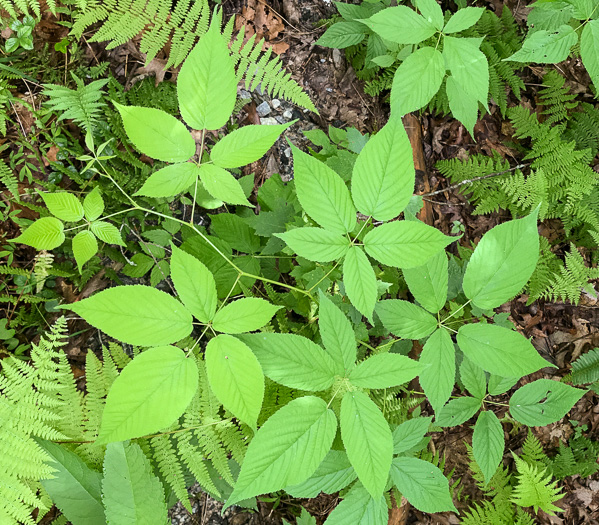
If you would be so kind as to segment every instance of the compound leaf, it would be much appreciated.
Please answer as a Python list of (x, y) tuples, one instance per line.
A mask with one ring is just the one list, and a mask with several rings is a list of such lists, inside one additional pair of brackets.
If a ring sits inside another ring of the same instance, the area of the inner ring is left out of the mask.
[(416, 417), (402, 423), (393, 431), (394, 455), (397, 454), (408, 451), (420, 443), (423, 439), (429, 428), (432, 418), (432, 417)]
[(431, 313), (436, 313), (440, 311), (446, 303), (448, 291), (448, 259), (445, 251), (440, 251), (429, 259), (424, 265), (412, 268), (404, 268), (402, 271), (406, 282), (411, 293), (420, 304)]
[(248, 297), (239, 299), (228, 304), (215, 314), (212, 325), (216, 331), (232, 334), (236, 334), (258, 330), (268, 323), (274, 315), (281, 307), (273, 305), (264, 299), (251, 297)]
[(31, 246), (38, 250), (52, 250), (62, 244), (65, 239), (63, 222), (53, 217), (45, 217), (35, 221), (20, 235), (11, 241), (17, 242)]
[(96, 187), (89, 193), (88, 193), (84, 199), (83, 204), (84, 214), (88, 221), (94, 221), (100, 217), (104, 210), (105, 205), (99, 189), (100, 188)]
[(185, 162), (167, 166), (150, 175), (144, 184), (135, 194), (145, 196), (158, 198), (175, 196), (186, 191), (197, 179), (199, 175), (199, 168), (194, 162)]
[(455, 360), (455, 348), (449, 332), (443, 328), (439, 328), (429, 338), (425, 344), (419, 360), (423, 365), (429, 365), (424, 367), (419, 376), (419, 381), (435, 413), (438, 414), (442, 407), (450, 398), (455, 382), (456, 369)]
[(213, 164), (202, 164), (199, 168), (199, 175), (202, 183), (207, 192), (218, 200), (230, 204), (243, 205), (253, 207), (253, 205), (248, 201), (242, 188), (238, 180), (228, 171)]
[(377, 295), (377, 290), (376, 277), (373, 269), (362, 249), (356, 246), (351, 246), (346, 255), (343, 267), (343, 281), (347, 295), (354, 307), (367, 318), (371, 318), (375, 306)]
[(283, 239), (290, 248), (298, 255), (312, 261), (321, 262), (327, 262), (336, 260), (342, 258), (346, 253), (350, 247), (350, 243), (347, 238), (336, 232), (329, 231), (322, 228), (310, 227), (297, 228), (284, 233), (275, 234), (275, 236)]
[(484, 11), (484, 8), (474, 7), (466, 7), (458, 10), (456, 13), (452, 15), (443, 29), (443, 33), (447, 34), (459, 32), (469, 28), (476, 24), (481, 17)]
[(463, 396), (451, 400), (436, 413), (435, 424), (442, 427), (452, 427), (460, 425), (464, 423), (476, 414), (476, 413), (481, 407), (482, 401), (479, 399), (467, 396)]
[(90, 230), (85, 230), (78, 233), (72, 240), (72, 247), (74, 256), (78, 266), (79, 272), (81, 273), (83, 265), (93, 257), (98, 252), (98, 244), (95, 236)]
[(380, 301), (376, 306), (376, 312), (385, 327), (394, 334), (401, 338), (410, 339), (419, 339), (430, 335), (437, 327), (437, 319), (423, 309), (416, 305), (407, 301), (394, 299)]
[(477, 120), (479, 105), (477, 99), (469, 95), (463, 87), (457, 82), (453, 76), (448, 76), (446, 83), (446, 92), (448, 99), (450, 109), (455, 118), (461, 122), (473, 138), (474, 136), (474, 126)]
[(444, 39), (444, 46), (443, 55), (454, 79), (466, 92), (486, 106), (487, 102), (489, 87), (489, 71), (487, 58), (480, 50), (481, 38), (458, 38), (447, 36)]
[(360, 363), (357, 367), (353, 369), (349, 377), (350, 382), (357, 386), (370, 389), (379, 389), (397, 386), (412, 380), (420, 373), (422, 366), (420, 363), (402, 355), (387, 353), (382, 353), (370, 357)]
[(56, 217), (66, 222), (76, 222), (82, 219), (84, 215), (84, 210), (82, 204), (73, 194), (66, 192), (59, 192), (57, 193), (42, 193), (40, 194), (50, 212)]
[(321, 291), (319, 291), (319, 327), (322, 341), (327, 351), (333, 358), (337, 362), (342, 363), (345, 370), (349, 370), (355, 363), (357, 350), (356, 345), (355, 335), (350, 322), (342, 311)]
[(475, 425), (472, 440), (473, 453), (475, 461), (480, 468), (484, 476), (486, 482), (488, 483), (496, 471), (502, 459), (505, 445), (504, 433), (501, 423), (495, 414), (490, 411), (482, 411), (479, 415)]

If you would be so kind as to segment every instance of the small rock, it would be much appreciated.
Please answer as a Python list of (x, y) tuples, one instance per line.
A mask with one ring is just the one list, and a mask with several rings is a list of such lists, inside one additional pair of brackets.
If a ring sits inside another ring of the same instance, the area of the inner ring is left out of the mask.
[(283, 113), (283, 117), (288, 120), (292, 118), (292, 111), (288, 110), (287, 110)]
[(276, 119), (272, 117), (269, 117), (265, 118), (260, 118), (260, 121), (262, 125), (277, 125), (278, 123)]
[(271, 108), (268, 102), (264, 101), (258, 106), (257, 106), (256, 110), (258, 114), (260, 117), (264, 117), (268, 115), (271, 111)]
[(281, 105), (281, 101), (278, 99), (273, 99), (271, 103), (272, 103), (272, 107), (275, 109), (278, 109)]
[(244, 89), (240, 89), (239, 92), (239, 97), (242, 98), (251, 98), (251, 93), (248, 91)]
[(289, 158), (291, 157), (292, 151), (290, 147), (287, 147), (284, 151), (284, 155)]
[(273, 118), (275, 118), (279, 124), (285, 124), (286, 122), (285, 118), (284, 118), (281, 116), (277, 116)]
[(335, 48), (332, 53), (332, 57), (335, 68), (339, 69), (342, 65), (343, 58), (340, 50)]

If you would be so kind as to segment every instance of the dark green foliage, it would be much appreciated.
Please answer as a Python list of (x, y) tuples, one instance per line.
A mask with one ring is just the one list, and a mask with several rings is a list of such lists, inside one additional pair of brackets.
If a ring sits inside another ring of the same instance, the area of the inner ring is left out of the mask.
[(579, 356), (572, 364), (572, 383), (576, 385), (586, 384), (595, 382), (599, 380), (599, 348), (595, 348)]

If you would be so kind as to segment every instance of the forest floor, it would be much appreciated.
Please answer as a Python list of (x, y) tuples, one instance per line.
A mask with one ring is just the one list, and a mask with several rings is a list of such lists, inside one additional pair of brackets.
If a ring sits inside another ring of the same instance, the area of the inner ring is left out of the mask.
[[(377, 131), (386, 121), (390, 108), (384, 99), (364, 94), (362, 85), (340, 51), (314, 46), (315, 42), (324, 31), (315, 25), (337, 11), (328, 0), (222, 0), (226, 15), (237, 15), (239, 23), (266, 39), (282, 57), (293, 76), (308, 92), (320, 114), (301, 111), (282, 101), (275, 101), (257, 91), (249, 94), (253, 101), (244, 108), (245, 123), (260, 123), (261, 119), (274, 118), (279, 122), (298, 118), (299, 122), (291, 131), (290, 139), (299, 146), (307, 143), (301, 132), (306, 129), (353, 126), (363, 133)], [(406, 118), (405, 123), (414, 148), (418, 194), (430, 193), (447, 188), (449, 184), (434, 167), (438, 160), (465, 157), (471, 154), (497, 152), (507, 159), (514, 154), (505, 144), (511, 138), (509, 125), (498, 112), (492, 112), (476, 123), (474, 141), (455, 118), (430, 115)], [(527, 307), (525, 296), (519, 296), (503, 307), (520, 332), (529, 337), (542, 356), (558, 366), (556, 374), (561, 377), (568, 372), (569, 364), (586, 349), (599, 346), (599, 311), (595, 299), (586, 296), (579, 305), (538, 301)], [(497, 215), (473, 215), (473, 208), (456, 188), (435, 194), (427, 199), (420, 218), (447, 234), (459, 223), (463, 230), (462, 245), (476, 243), (484, 233), (508, 217)], [(290, 510), (299, 506), (297, 501), (284, 498), (274, 510), (272, 503), (261, 503), (259, 512), (253, 514), (234, 508), (220, 517), (220, 505), (201, 492), (193, 494), (194, 512), (191, 516), (180, 504), (171, 512), (174, 524), (233, 525), (282, 523), (283, 519), (293, 520)], [(563, 484), (564, 498), (556, 504), (564, 510), (555, 517), (539, 512), (537, 522), (543, 524), (599, 524), (599, 474), (583, 479), (577, 476), (566, 478)], [(462, 510), (482, 496), (469, 472), (466, 445), (472, 433), (467, 424), (432, 434), (432, 446), (446, 458), (448, 470), (454, 469), (452, 481), (460, 480), (458, 509)], [(147, 66), (134, 41), (109, 51), (100, 44), (87, 44), (91, 60), (109, 60), (112, 73), (127, 87), (147, 75), (156, 75), (156, 82), (174, 80), (176, 72), (162, 72), (163, 61), (159, 56)], [(589, 391), (562, 422), (531, 429), (546, 451), (554, 450), (572, 434), (571, 419), (587, 425), (589, 435), (599, 439), (599, 406), (597, 394)], [(406, 504), (391, 512), (389, 524), (458, 524), (458, 518), (452, 513), (425, 515)], [(285, 147), (274, 147), (266, 158), (251, 166), (258, 180), (264, 180), (274, 173), (291, 174), (290, 159)], [(588, 78), (580, 65), (573, 59), (562, 72), (575, 93), (588, 92)], [(321, 524), (339, 500), (333, 496), (322, 496), (307, 502), (306, 508)], [(527, 67), (523, 72), (527, 88), (521, 103), (530, 108), (536, 107), (536, 89), (543, 71)], [(36, 28), (38, 35), (51, 43), (60, 41), (66, 31), (48, 14)], [(523, 429), (509, 434), (506, 450), (518, 453), (526, 434)], [(505, 0), (518, 21), (526, 16), (525, 2)], [(490, 0), (487, 5), (499, 13), (503, 7), (503, 0)], [(96, 280), (90, 284), (89, 293), (103, 285)], [(73, 361), (81, 363), (84, 357), (73, 352)], [(505, 462), (513, 461), (507, 451)], [(543, 376), (540, 371), (529, 380)], [(82, 339), (76, 346), (84, 347)]]

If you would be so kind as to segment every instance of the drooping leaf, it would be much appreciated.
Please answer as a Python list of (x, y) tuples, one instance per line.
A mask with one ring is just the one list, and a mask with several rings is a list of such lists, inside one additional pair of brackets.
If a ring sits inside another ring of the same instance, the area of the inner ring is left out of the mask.
[(353, 171), (351, 191), (354, 203), (362, 214), (371, 216), (378, 221), (386, 221), (398, 216), (408, 203), (414, 191), (415, 175), (412, 149), (401, 119), (393, 116), (386, 125), (368, 141), (356, 160)]
[(199, 168), (199, 175), (204, 187), (212, 196), (221, 201), (231, 204), (243, 205), (252, 207), (252, 204), (248, 201), (238, 180), (228, 171), (213, 164), (202, 164)]
[(91, 192), (86, 195), (83, 202), (83, 207), (85, 216), (88, 221), (94, 221), (100, 217), (104, 210), (105, 204), (98, 187), (95, 187)]
[(257, 424), (257, 419), (261, 409), (264, 395), (264, 376), (259, 362), (249, 347), (239, 340), (229, 335), (221, 334), (209, 341), (205, 355), (207, 374), (211, 389), (222, 404), (228, 410), (237, 418), (255, 429)]
[(445, 251), (440, 251), (429, 259), (424, 265), (412, 268), (404, 268), (402, 272), (409, 289), (412, 294), (421, 305), (430, 312), (435, 314), (441, 310), (445, 305), (447, 299), (448, 287), (448, 259)]
[(361, 248), (353, 245), (348, 251), (345, 258), (343, 266), (343, 281), (347, 295), (354, 307), (361, 313), (368, 318), (372, 316), (377, 296), (377, 290), (376, 277), (369, 261)]
[(596, 89), (599, 89), (599, 19), (588, 21), (582, 32), (580, 40), (580, 52), (583, 63), (593, 82)]
[(400, 44), (417, 44), (431, 37), (436, 31), (435, 26), (410, 8), (406, 6), (396, 6), (384, 9), (375, 14), (368, 19), (362, 21), (372, 30), (386, 40)]
[(179, 341), (191, 333), (193, 320), (191, 314), (175, 298), (164, 292), (144, 285), (132, 285), (128, 286), (118, 286), (104, 290), (84, 300), (60, 307), (73, 311), (85, 319), (88, 323), (120, 341), (139, 346), (157, 346)]
[(210, 157), (214, 164), (222, 168), (231, 169), (247, 165), (261, 158), (273, 145), (282, 133), (296, 121), (278, 125), (250, 125), (242, 127), (230, 133), (220, 140), (212, 149), (210, 153)]
[(345, 370), (349, 370), (355, 363), (357, 350), (356, 345), (355, 335), (350, 322), (342, 311), (321, 291), (319, 291), (319, 327), (322, 341), (328, 353), (332, 356), (335, 361), (342, 363)]
[(345, 237), (338, 233), (329, 231), (321, 228), (308, 227), (294, 229), (284, 233), (275, 234), (275, 236), (284, 240), (288, 246), (300, 256), (312, 261), (321, 262), (327, 262), (336, 260), (342, 258), (346, 253), (350, 246), (349, 240)]
[(307, 396), (293, 400), (281, 408), (264, 423), (250, 443), (238, 478), (233, 492), (227, 502), (227, 506), (250, 497), (279, 490), (287, 486), (302, 483), (314, 473), (330, 449), (336, 432), (337, 420), (333, 411), (329, 409), (323, 400), (312, 396)]
[(54, 217), (45, 217), (35, 221), (20, 235), (11, 241), (31, 246), (38, 250), (52, 250), (62, 244), (65, 239), (63, 223)]
[(239, 299), (228, 304), (215, 314), (212, 325), (216, 331), (232, 334), (236, 334), (253, 331), (261, 328), (269, 322), (273, 316), (281, 307), (273, 305), (264, 299), (251, 297), (248, 297)]
[(429, 428), (432, 418), (432, 417), (417, 417), (401, 423), (392, 433), (393, 438), (394, 448), (393, 453), (397, 454), (408, 451), (420, 443), (423, 439)]
[(395, 73), (391, 91), (391, 110), (401, 116), (426, 106), (439, 90), (445, 75), (445, 64), (441, 52), (431, 47), (424, 47), (415, 51), (402, 62)]
[(241, 335), (237, 337), (249, 346), (258, 359), (266, 376), (275, 381), (291, 388), (313, 391), (320, 391), (329, 388), (332, 384), (336, 375), (343, 375), (343, 366), (320, 347), (308, 339), (294, 334), (265, 333)]
[(470, 394), (476, 398), (481, 400), (485, 397), (487, 389), (487, 382), (486, 375), (482, 368), (477, 365), (466, 356), (465, 355), (459, 368), (461, 381)]
[(474, 305), (482, 309), (491, 309), (499, 306), (516, 295), (525, 285), (535, 269), (539, 254), (539, 243), (537, 227), (538, 209), (525, 218), (511, 221), (498, 225), (485, 234), (477, 246), (469, 261), (463, 280), (463, 289), (466, 296), (472, 301)]
[(343, 500), (335, 507), (325, 522), (325, 525), (345, 525), (350, 523), (353, 525), (385, 525), (388, 521), (388, 511), (384, 496), (373, 498), (361, 483), (357, 482), (345, 496)]
[(450, 511), (457, 512), (450, 493), (448, 481), (439, 468), (428, 462), (416, 458), (398, 457), (393, 460), (391, 468), (391, 478), (398, 489), (414, 507), (423, 512), (430, 513)]
[(169, 426), (178, 419), (187, 407), (195, 393), (198, 385), (198, 371), (195, 361), (186, 357), (181, 349), (171, 346), (161, 346), (146, 350), (129, 362), (114, 382), (108, 392), (97, 443), (106, 443), (130, 439), (150, 434)]
[(481, 470), (487, 483), (488, 483), (496, 471), (502, 459), (505, 445), (504, 432), (501, 424), (496, 415), (491, 411), (482, 411), (479, 416), (475, 425), (472, 439), (474, 459)]
[(72, 244), (73, 253), (78, 266), (79, 272), (81, 272), (83, 265), (93, 257), (98, 251), (98, 244), (95, 235), (89, 230), (80, 231), (73, 239)]
[(154, 159), (170, 162), (184, 162), (188, 160), (195, 154), (196, 148), (195, 142), (190, 133), (181, 122), (171, 115), (159, 109), (137, 106), (126, 106), (113, 102), (122, 117), (124, 127), (128, 137), (140, 152)]
[(164, 525), (168, 522), (167, 515), (167, 508), (162, 484), (153, 472), (151, 464), (137, 443), (116, 442), (108, 444), (104, 458), (102, 488), (103, 503), (106, 509), (106, 522), (111, 523), (118, 523), (124, 525)]
[(459, 32), (469, 28), (476, 24), (481, 17), (484, 11), (484, 8), (474, 7), (466, 7), (460, 9), (454, 14), (450, 18), (443, 29), (443, 34), (449, 34)]
[(519, 62), (556, 63), (564, 61), (568, 56), (573, 45), (577, 44), (578, 38), (577, 34), (571, 26), (565, 24), (555, 29), (549, 30), (539, 30), (527, 36), (520, 50), (503, 60)]
[(116, 244), (122, 246), (126, 246), (122, 239), (119, 230), (113, 225), (105, 221), (95, 221), (91, 223), (91, 231), (96, 235), (98, 239), (109, 244)]
[(387, 482), (393, 454), (393, 443), (391, 431), (388, 424), (383, 415), (373, 401), (365, 393), (355, 391), (345, 393), (342, 399), (340, 417), (341, 436), (349, 459), (363, 485), (373, 498), (380, 498)]
[(343, 22), (338, 22), (329, 27), (321, 37), (314, 43), (321, 46), (342, 49), (358, 44), (365, 38), (367, 29), (362, 23), (351, 21), (341, 21)]
[(402, 268), (411, 268), (423, 265), (430, 258), (456, 239), (444, 235), (438, 230), (419, 221), (394, 221), (377, 227), (370, 231), (364, 238), (364, 247), (369, 255), (380, 262), (387, 265)]
[(296, 498), (314, 498), (321, 492), (328, 494), (335, 493), (348, 485), (356, 479), (357, 475), (344, 451), (334, 450), (330, 450), (312, 476), (305, 481), (297, 485), (290, 486), (285, 488), (285, 492)]
[(102, 477), (100, 473), (90, 469), (78, 455), (59, 444), (48, 441), (38, 440), (39, 444), (52, 459), (51, 466), (55, 469), (54, 478), (41, 480), (42, 485), (49, 495), (53, 502), (61, 511), (68, 520), (74, 523), (83, 523), (91, 525), (105, 525), (106, 521), (101, 498), (101, 485)]
[(56, 193), (40, 193), (40, 194), (51, 214), (65, 222), (77, 222), (83, 218), (84, 214), (84, 210), (80, 201), (73, 194), (66, 192), (60, 192)]
[(521, 377), (545, 367), (555, 366), (543, 359), (530, 342), (522, 335), (512, 330), (496, 325), (478, 323), (464, 325), (458, 330), (457, 341), (460, 348), (468, 358), (484, 370), (488, 372), (506, 377)]
[(207, 323), (213, 319), (216, 312), (217, 300), (216, 286), (213, 275), (204, 264), (188, 253), (172, 245), (172, 254), (170, 264), (172, 281), (178, 294), (186, 308), (201, 322)]
[(350, 194), (341, 177), (325, 164), (313, 157), (301, 151), (292, 145), (294, 165), (294, 178), (297, 196), (302, 207), (310, 217), (325, 229), (342, 234), (352, 231), (356, 225), (356, 211), (351, 199)]
[(139, 190), (134, 194), (157, 198), (174, 196), (184, 192), (196, 181), (199, 175), (199, 168), (194, 162), (183, 162), (176, 164), (170, 165), (163, 168), (150, 175), (150, 176)]
[(449, 401), (446, 405), (442, 407), (436, 415), (435, 424), (442, 427), (452, 427), (460, 425), (464, 423), (476, 414), (476, 413), (481, 407), (482, 401), (479, 399), (467, 396), (463, 396)]
[(422, 369), (422, 365), (418, 362), (400, 354), (382, 353), (368, 358), (353, 369), (349, 377), (351, 383), (357, 386), (365, 388), (374, 389), (389, 388), (393, 386), (397, 386), (410, 381), (418, 375)]
[(489, 73), (487, 57), (480, 50), (481, 38), (458, 38), (447, 36), (444, 39), (444, 46), (443, 55), (453, 78), (464, 90), (481, 103), (486, 106), (487, 102), (489, 87)]
[(446, 83), (446, 92), (448, 99), (450, 109), (455, 118), (461, 122), (473, 138), (474, 136), (474, 129), (478, 116), (479, 103), (474, 97), (469, 95), (463, 87), (457, 82), (453, 76), (448, 76)]
[(563, 383), (546, 379), (540, 379), (525, 385), (517, 390), (510, 399), (510, 413), (514, 419), (528, 426), (546, 426), (563, 418), (587, 391), (575, 388)]
[(435, 413), (438, 414), (442, 407), (450, 398), (455, 382), (456, 369), (455, 366), (455, 348), (450, 335), (446, 329), (440, 328), (435, 331), (428, 339), (423, 348), (420, 358), (421, 363), (428, 366), (424, 367), (419, 376), (419, 381)]
[(401, 338), (412, 339), (419, 339), (430, 335), (437, 327), (437, 319), (427, 312), (418, 306), (407, 301), (394, 299), (380, 301), (376, 306), (376, 312), (385, 327), (394, 334)]
[(181, 115), (187, 124), (191, 127), (198, 130), (217, 130), (226, 124), (234, 108), (237, 92), (237, 81), (229, 51), (217, 23), (213, 22), (210, 27), (190, 53), (182, 66), (177, 79), (177, 93)]

